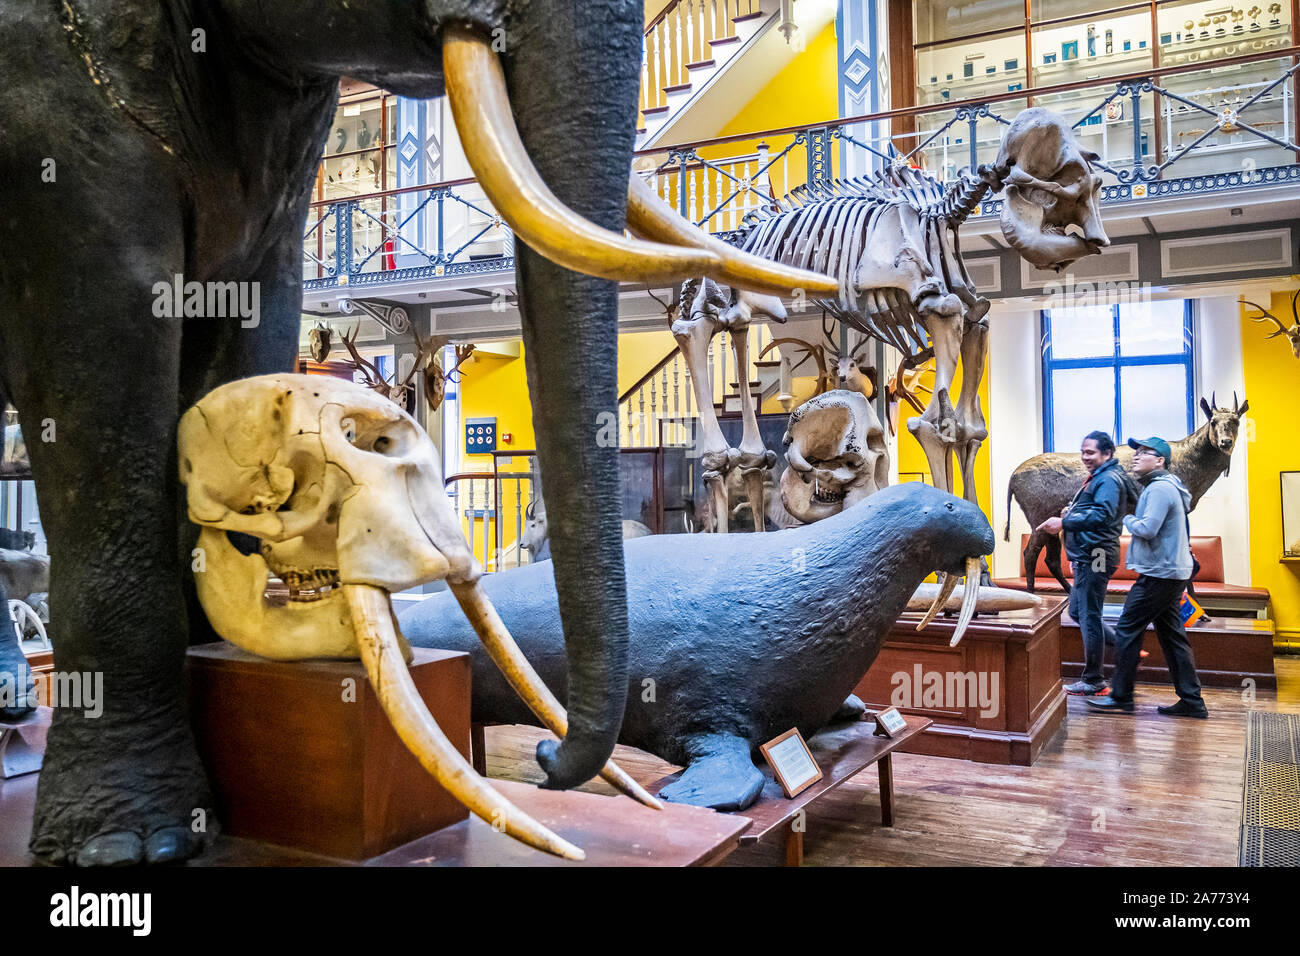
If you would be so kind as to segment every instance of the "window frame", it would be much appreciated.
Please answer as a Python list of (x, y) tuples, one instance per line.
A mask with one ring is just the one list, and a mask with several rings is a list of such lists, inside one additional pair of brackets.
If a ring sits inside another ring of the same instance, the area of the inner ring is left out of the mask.
[(1128, 368), (1161, 365), (1184, 365), (1186, 392), (1185, 412), (1186, 434), (1190, 434), (1195, 430), (1194, 379), (1196, 342), (1194, 332), (1194, 299), (1183, 299), (1183, 349), (1181, 353), (1164, 353), (1148, 355), (1126, 356), (1121, 354), (1120, 316), (1122, 303), (1111, 303), (1113, 330), (1111, 355), (1061, 359), (1052, 358), (1051, 309), (1040, 309), (1040, 325), (1044, 403), (1042, 410), (1044, 451), (1055, 451), (1053, 374), (1056, 370), (1086, 368), (1111, 368), (1114, 379), (1114, 407), (1113, 411), (1114, 439), (1117, 445), (1127, 440), (1123, 420), (1122, 370)]

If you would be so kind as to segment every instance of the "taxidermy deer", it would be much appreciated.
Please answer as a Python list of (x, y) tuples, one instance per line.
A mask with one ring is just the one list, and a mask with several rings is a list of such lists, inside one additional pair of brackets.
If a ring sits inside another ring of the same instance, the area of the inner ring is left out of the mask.
[(351, 337), (345, 333), (341, 338), (352, 359), (351, 366), (362, 374), (365, 386), (378, 392), (402, 408), (406, 408), (414, 379), (419, 372), (424, 371), (424, 392), (430, 411), (436, 410), (441, 404), (445, 395), (445, 386), (448, 379), (454, 382), (459, 380), (453, 377), (474, 352), (474, 344), (456, 345), (457, 362), (449, 370), (443, 371), (436, 358), (448, 340), (437, 336), (425, 344), (415, 327), (411, 327), (417, 349), (415, 359), (408, 374), (400, 382), (388, 380), (375, 365), (361, 356), (354, 343), (360, 325), (353, 327)]
[[(1214, 393), (1208, 403), (1202, 398), (1200, 406), (1208, 421), (1191, 435), (1170, 443), (1172, 458), (1167, 469), (1182, 481), (1192, 494), (1191, 511), (1221, 474), (1228, 474), (1241, 420), (1249, 408), (1248, 401), (1238, 405), (1235, 392), (1233, 409), (1216, 407)], [(1008, 516), (1003, 540), (1010, 540), (1011, 500), (1016, 499), (1033, 528), (1037, 529), (1047, 518), (1057, 515), (1069, 504), (1088, 475), (1076, 453), (1045, 453), (1031, 458), (1016, 467), (1009, 481), (1007, 499)], [(1027, 589), (1034, 592), (1038, 554), (1046, 547), (1046, 563), (1051, 573), (1066, 591), (1070, 589), (1060, 564), (1061, 537), (1036, 530), (1030, 536), (1023, 555)], [(1115, 455), (1127, 473), (1135, 451), (1125, 444), (1117, 447)], [(1125, 508), (1129, 514), (1136, 505), (1136, 494), (1131, 494)]]
[(1241, 303), (1259, 311), (1264, 314), (1251, 320), (1255, 322), (1272, 321), (1277, 327), (1275, 331), (1268, 334), (1266, 338), (1271, 339), (1281, 335), (1287, 338), (1295, 357), (1300, 358), (1300, 314), (1297, 310), (1297, 301), (1300, 297), (1300, 288), (1292, 295), (1293, 324), (1289, 328), (1267, 310), (1257, 304), (1243, 299)]

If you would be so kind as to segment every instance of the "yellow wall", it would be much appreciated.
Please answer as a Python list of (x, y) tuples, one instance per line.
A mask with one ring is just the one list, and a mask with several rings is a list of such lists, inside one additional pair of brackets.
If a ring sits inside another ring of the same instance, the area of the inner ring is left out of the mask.
[[(1271, 591), (1272, 614), (1280, 640), (1300, 641), (1300, 564), (1279, 562), (1282, 551), (1282, 524), (1279, 473), (1300, 469), (1300, 453), (1295, 422), (1300, 366), (1284, 338), (1266, 339), (1270, 327), (1249, 321), (1245, 316), (1255, 311), (1246, 309), (1242, 318), (1242, 349), (1246, 398), (1250, 405), (1246, 435), (1249, 470), (1248, 488), (1249, 502), (1251, 584)], [(1272, 293), (1270, 312), (1286, 321), (1291, 315), (1289, 290), (1277, 290)]]
[[(464, 445), (463, 420), (474, 417), (496, 417), (498, 429), (498, 451), (534, 450), (535, 442), (522, 346), (519, 358), (509, 358), (478, 352), (464, 367), (459, 389), (462, 423), (457, 435), (460, 454), (460, 472), (492, 472), (492, 456), (488, 454), (466, 455)], [(620, 395), (676, 346), (665, 324), (665, 330), (623, 334), (619, 337), (618, 382)], [(502, 537), (502, 548), (508, 548), (515, 539), (515, 482), (505, 480), (502, 484), (505, 524)], [(483, 562), (482, 528), (480, 523), (473, 531), (472, 542), (476, 556)], [(527, 471), (528, 460), (517, 458), (511, 463), (500, 466), (502, 471)], [(530, 499), (528, 482), (521, 483), (521, 506), (526, 506)], [(462, 525), (468, 537), (472, 533), (463, 512), (468, 499), (460, 501)], [(482, 508), (485, 485), (481, 480), (478, 484), (476, 507)], [(489, 543), (495, 542), (495, 526), (489, 522)], [(508, 432), (512, 440), (507, 444), (502, 437)]]

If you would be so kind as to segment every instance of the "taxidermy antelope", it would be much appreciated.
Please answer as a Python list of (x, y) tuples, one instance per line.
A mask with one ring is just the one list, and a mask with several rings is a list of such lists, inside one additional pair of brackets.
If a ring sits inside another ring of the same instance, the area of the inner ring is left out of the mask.
[[(1215, 392), (1208, 403), (1202, 398), (1199, 406), (1208, 420), (1197, 431), (1182, 439), (1170, 442), (1172, 460), (1167, 465), (1170, 472), (1181, 480), (1192, 494), (1190, 510), (1194, 510), (1198, 502), (1220, 475), (1228, 473), (1242, 418), (1250, 408), (1248, 401), (1238, 404), (1236, 392), (1232, 409), (1217, 407)], [(1052, 452), (1032, 457), (1016, 467), (1009, 481), (1007, 497), (1007, 519), (1003, 540), (1010, 540), (1011, 503), (1015, 498), (1034, 529), (1069, 505), (1087, 475), (1077, 453)], [(1034, 592), (1038, 555), (1046, 548), (1045, 562), (1050, 572), (1068, 593), (1070, 589), (1060, 563), (1061, 537), (1036, 530), (1030, 536), (1023, 554), (1027, 590)], [(1114, 455), (1127, 473), (1135, 451), (1126, 444), (1119, 444)], [(1138, 491), (1134, 489), (1122, 507), (1129, 514), (1136, 505)]]
[(1261, 312), (1261, 316), (1251, 318), (1255, 322), (1272, 321), (1277, 327), (1275, 331), (1268, 334), (1266, 338), (1271, 339), (1281, 335), (1287, 338), (1295, 357), (1300, 358), (1300, 314), (1297, 310), (1297, 301), (1300, 297), (1300, 288), (1292, 296), (1293, 325), (1289, 328), (1267, 310), (1255, 303), (1242, 300), (1243, 305), (1248, 306)]

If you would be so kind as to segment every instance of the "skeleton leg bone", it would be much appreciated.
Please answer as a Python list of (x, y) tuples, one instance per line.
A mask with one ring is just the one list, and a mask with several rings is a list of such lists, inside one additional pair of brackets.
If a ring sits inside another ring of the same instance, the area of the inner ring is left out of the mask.
[[(756, 419), (756, 408), (748, 378), (748, 323), (735, 322), (731, 327), (731, 338), (736, 364), (743, 430), (742, 437), (735, 464), (744, 480), (753, 518), (754, 531), (766, 531), (765, 522), (764, 491), (765, 475), (775, 464), (775, 454), (763, 444)], [(739, 303), (733, 313), (743, 305)]]
[(695, 439), (704, 481), (711, 498), (716, 532), (727, 533), (729, 510), (727, 504), (726, 475), (734, 462), (732, 452), (721, 431), (714, 409), (712, 382), (708, 360), (708, 345), (718, 327), (708, 315), (693, 312), (693, 303), (682, 297), (681, 310), (690, 318), (679, 318), (672, 323), (672, 331), (687, 365), (698, 410), (698, 430)]

